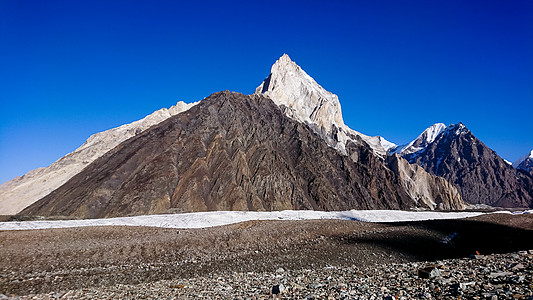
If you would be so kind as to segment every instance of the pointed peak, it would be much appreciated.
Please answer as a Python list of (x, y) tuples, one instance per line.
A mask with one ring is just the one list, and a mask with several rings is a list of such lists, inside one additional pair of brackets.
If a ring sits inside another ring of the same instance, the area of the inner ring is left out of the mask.
[(292, 61), (288, 54), (284, 53), (278, 60), (279, 61), (289, 61), (293, 62)]
[(427, 127), (429, 128), (425, 130), (427, 130), (431, 128), (446, 128), (446, 125), (443, 123), (435, 123), (429, 127)]
[(447, 126), (443, 123), (435, 123), (429, 127), (424, 130), (417, 138), (418, 139), (423, 139), (427, 141), (429, 144), (429, 142), (433, 142), (440, 133), (447, 129)]
[[(305, 73), (289, 56), (289, 55), (285, 53), (272, 65), (271, 69), (271, 73), (283, 74), (286, 73)], [(305, 75), (299, 75), (305, 77), (306, 73)]]
[(340, 128), (344, 128), (344, 124), (341, 111), (340, 103), (336, 95), (326, 90), (293, 61), (290, 58), (287, 54), (283, 54), (273, 65), (270, 74), (255, 91), (256, 94), (263, 94), (269, 97), (278, 105), (287, 107), (290, 111), (289, 115), (299, 121), (306, 123), (315, 124), (325, 132), (330, 132), (333, 126)]
[(462, 129), (467, 127), (461, 122), (455, 124), (451, 124), (447, 127), (449, 128), (452, 129)]
[(450, 124), (446, 129), (447, 132), (452, 134), (459, 135), (469, 132), (469, 131), (466, 127), (462, 122), (461, 122), (454, 124)]
[[(344, 152), (344, 146), (350, 135), (355, 135), (359, 136), (372, 147), (376, 154), (383, 156), (388, 152), (383, 149), (395, 147), (395, 145), (385, 140), (381, 140), (376, 137), (370, 137), (354, 131), (344, 124), (340, 103), (336, 95), (326, 90), (319, 84), (299, 66), (285, 53), (272, 65), (271, 72), (268, 76), (255, 90), (255, 94), (261, 94), (266, 96), (279, 106), (283, 106), (286, 115), (296, 120), (306, 124), (310, 124), (318, 134), (325, 136), (330, 140), (331, 145)], [(338, 132), (334, 137), (333, 132)]]
[(532, 149), (529, 153), (521, 157), (516, 161), (512, 164), (513, 167), (526, 170), (529, 171), (529, 169), (525, 168), (521, 168), (521, 164), (526, 161), (529, 160), (533, 160), (533, 151)]
[(435, 123), (426, 129), (419, 137), (419, 138), (423, 137), (424, 138), (429, 142), (430, 142), (434, 141), (437, 136), (443, 131), (445, 130), (447, 126), (443, 123)]
[(393, 153), (399, 153), (403, 155), (405, 154), (409, 154), (420, 151), (424, 149), (438, 137), (442, 132), (446, 130), (447, 126), (442, 123), (435, 123), (429, 127), (424, 130), (415, 140), (406, 145), (400, 146), (393, 150)]

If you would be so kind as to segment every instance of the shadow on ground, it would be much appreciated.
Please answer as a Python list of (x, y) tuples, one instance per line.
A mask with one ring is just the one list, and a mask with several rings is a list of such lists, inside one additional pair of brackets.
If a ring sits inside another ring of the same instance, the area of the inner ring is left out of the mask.
[(346, 244), (366, 244), (380, 247), (388, 251), (398, 252), (415, 260), (434, 260), (452, 258), (467, 257), (477, 253), (481, 254), (504, 253), (533, 249), (533, 230), (476, 220), (434, 220), (430, 221), (386, 223), (388, 230), (339, 237)]

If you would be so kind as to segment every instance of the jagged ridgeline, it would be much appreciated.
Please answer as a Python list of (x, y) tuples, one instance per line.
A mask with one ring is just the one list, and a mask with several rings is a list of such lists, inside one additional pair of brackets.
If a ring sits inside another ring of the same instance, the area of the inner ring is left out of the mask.
[[(169, 109), (162, 109), (141, 120), (91, 136), (84, 145), (46, 168), (38, 169), (0, 185), (0, 214), (91, 217), (104, 217), (187, 211), (312, 209), (317, 210), (378, 209), (464, 209), (465, 202), (518, 207), (532, 206), (533, 180), (526, 171), (520, 171), (519, 180), (515, 182), (510, 178), (516, 170), (509, 165), (502, 166), (497, 159), (487, 165), (497, 171), (488, 183), (486, 177), (465, 175), (480, 161), (468, 158), (471, 152), (459, 151), (451, 158), (463, 162), (454, 165), (443, 151), (431, 151), (449, 129), (443, 124), (435, 124), (410, 144), (400, 147), (379, 136), (371, 137), (355, 131), (344, 124), (338, 97), (323, 88), (285, 54), (272, 65), (270, 73), (252, 95), (224, 92), (216, 93), (198, 102), (189, 104), (181, 102)], [(503, 196), (495, 200), (480, 199), (494, 191), (502, 191)], [(506, 187), (493, 189), (495, 185)]]
[(529, 153), (520, 158), (512, 164), (512, 166), (518, 169), (526, 172), (533, 176), (533, 151), (532, 149)]
[(332, 148), (306, 125), (289, 118), (268, 98), (260, 95), (249, 96), (236, 93), (220, 92), (210, 96), (194, 107), (159, 124), (121, 144), (98, 159), (51, 194), (27, 208), (21, 213), (33, 215), (64, 215), (82, 217), (103, 217), (166, 212), (172, 208), (181, 211), (315, 209), (324, 210), (371, 209), (409, 209), (417, 204), (405, 191), (398, 178), (372, 151), (365, 143), (346, 145), (350, 154), (359, 157), (356, 161)]
[[(415, 163), (421, 166), (431, 173), (444, 178), (456, 186), (465, 202), (472, 204), (481, 204), (493, 206), (514, 208), (519, 207), (525, 208), (533, 206), (533, 177), (524, 170), (517, 170), (505, 161), (478, 139), (461, 122), (447, 127), (435, 124), (422, 133), (415, 141), (405, 147), (399, 152), (411, 163)], [(419, 148), (415, 145), (424, 145)], [(413, 147), (417, 151), (412, 151)]]

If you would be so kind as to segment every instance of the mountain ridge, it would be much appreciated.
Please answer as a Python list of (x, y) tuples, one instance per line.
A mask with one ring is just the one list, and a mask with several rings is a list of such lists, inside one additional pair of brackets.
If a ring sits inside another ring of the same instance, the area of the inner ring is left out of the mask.
[(414, 152), (402, 155), (411, 163), (416, 163), (431, 173), (446, 179), (456, 186), (461, 194), (464, 201), (470, 204), (484, 204), (503, 207), (533, 207), (533, 178), (523, 174), (511, 166), (473, 135), (462, 122), (450, 125), (436, 136), (435, 140), (430, 143), (424, 148)]
[(301, 122), (310, 124), (312, 128), (326, 140), (329, 145), (344, 153), (347, 141), (354, 140), (354, 136), (358, 136), (368, 143), (376, 154), (385, 157), (388, 150), (396, 145), (379, 136), (371, 137), (349, 128), (343, 121), (340, 102), (338, 96), (326, 90), (311, 77), (286, 54), (285, 54), (274, 63), (268, 76), (256, 89), (255, 94), (264, 94), (274, 101), (277, 105), (284, 108), (284, 112), (290, 117)]
[[(268, 76), (250, 97), (264, 97), (275, 104), (284, 116), (305, 125), (330, 147), (336, 150), (339, 154), (355, 163), (367, 163), (377, 168), (376, 173), (369, 172), (379, 177), (374, 180), (393, 180), (394, 189), (403, 196), (402, 201), (411, 203), (401, 207), (433, 209), (464, 209), (462, 185), (457, 183), (454, 178), (437, 173), (443, 158), (435, 158), (437, 162), (431, 166), (436, 170), (431, 170), (430, 163), (417, 159), (427, 148), (432, 146), (441, 135), (455, 130), (457, 134), (469, 132), (462, 123), (447, 126), (441, 123), (433, 124), (409, 144), (398, 146), (379, 136), (371, 137), (353, 130), (344, 123), (338, 97), (321, 86), (285, 53), (274, 63)], [(99, 133), (93, 135), (81, 146), (72, 153), (62, 158), (44, 170), (58, 170), (65, 173), (64, 165), (69, 166), (68, 161), (83, 162), (76, 168), (70, 168), (63, 177), (57, 175), (55, 185), (49, 185), (49, 190), (43, 189), (42, 179), (48, 179), (38, 174), (43, 170), (35, 170), (26, 174), (21, 180), (35, 184), (34, 190), (42, 192), (39, 196), (32, 195), (30, 190), (15, 189), (14, 195), (20, 199), (14, 211), (13, 206), (5, 196), (13, 185), (25, 186), (17, 182), (17, 178), (0, 187), (0, 214), (8, 208), (10, 214), (19, 212), (45, 198), (82, 172), (100, 158), (116, 149), (122, 149), (127, 140), (143, 134), (148, 129), (159, 126), (168, 120), (204, 101), (208, 97), (201, 101), (189, 104), (180, 102), (175, 106), (157, 111), (141, 120)], [(533, 188), (533, 184), (528, 188), (528, 182), (521, 179), (526, 186), (521, 188), (522, 197), (526, 197)], [(158, 212), (172, 197), (166, 200), (158, 203), (155, 208), (143, 212)], [(523, 199), (513, 204), (522, 206), (531, 204), (528, 199)], [(492, 203), (510, 205), (514, 203), (510, 200)], [(257, 206), (247, 204), (239, 208), (256, 209)], [(307, 205), (302, 208), (313, 209), (319, 206)], [(384, 168), (392, 171), (392, 175), (384, 171), (378, 171)], [(212, 209), (207, 203), (202, 209)], [(190, 209), (175, 207), (166, 207), (170, 209)], [(477, 204), (477, 202), (469, 198), (469, 203)], [(207, 149), (195, 149), (202, 153)], [(280, 209), (290, 206), (285, 203)], [(236, 116), (228, 115), (229, 120)], [(79, 157), (71, 158), (76, 153)], [(373, 200), (379, 202), (378, 196)], [(228, 165), (235, 170), (236, 166)], [(104, 194), (112, 192), (108, 189)], [(520, 197), (516, 193), (512, 197)], [(367, 203), (365, 207), (373, 207)], [(331, 209), (325, 206), (321, 209)], [(463, 159), (460, 155), (455, 158)], [(189, 115), (190, 120), (195, 118)], [(347, 189), (354, 188), (348, 185)], [(388, 177), (384, 179), (378, 176)], [(486, 203), (491, 201), (480, 201)], [(338, 206), (343, 209), (347, 207)]]
[[(306, 125), (286, 116), (272, 100), (260, 95), (245, 95), (226, 91), (213, 94), (189, 110), (168, 119), (137, 136), (133, 137), (98, 159), (64, 185), (24, 210), (21, 214), (40, 215), (63, 215), (87, 218), (156, 213), (169, 211), (252, 210), (312, 209), (321, 210), (369, 209), (407, 209), (417, 207), (417, 203), (406, 193), (399, 180), (359, 137), (357, 143), (350, 142), (347, 146), (349, 156), (341, 155)], [(421, 201), (420, 207), (428, 207)]]
[(404, 145), (398, 146), (390, 151), (390, 153), (396, 153), (402, 155), (409, 154), (423, 150), (426, 146), (434, 141), (440, 133), (446, 129), (446, 125), (442, 123), (435, 123), (423, 131), (416, 139), (409, 143)]
[(533, 175), (533, 151), (532, 149), (529, 153), (521, 157), (511, 165), (517, 169), (522, 170), (529, 173), (532, 177)]
[(124, 125), (91, 135), (82, 145), (72, 152), (62, 157), (48, 167), (39, 168), (31, 171), (22, 176), (17, 177), (0, 185), (0, 215), (8, 215), (15, 214), (47, 195), (81, 171), (92, 162), (110, 150), (129, 138), (144, 131), (150, 127), (197, 104), (199, 102), (187, 103), (181, 101), (168, 109), (164, 108), (156, 111), (142, 119)]

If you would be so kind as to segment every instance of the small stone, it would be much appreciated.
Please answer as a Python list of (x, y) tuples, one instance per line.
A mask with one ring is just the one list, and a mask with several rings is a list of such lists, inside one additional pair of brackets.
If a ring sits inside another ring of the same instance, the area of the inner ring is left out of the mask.
[(524, 281), (526, 277), (525, 275), (517, 276), (516, 275), (510, 280), (515, 283), (520, 283), (524, 282)]
[(517, 263), (513, 265), (512, 265), (510, 269), (513, 271), (516, 271), (525, 269), (525, 266), (521, 263)]
[(454, 284), (449, 288), (451, 288), (450, 293), (454, 296), (459, 296), (463, 294), (463, 292), (460, 284)]
[(283, 273), (286, 271), (284, 269), (280, 267), (281, 268), (279, 268), (275, 271), (278, 273)]
[(314, 283), (310, 285), (310, 288), (314, 289), (318, 289), (324, 286), (323, 284), (319, 283)]
[(273, 295), (277, 295), (280, 294), (281, 290), (280, 289), (280, 285), (274, 285), (271, 290), (271, 292)]
[(418, 277), (420, 278), (424, 278), (428, 279), (429, 278), (433, 278), (440, 277), (441, 275), (441, 273), (439, 269), (435, 266), (429, 266), (418, 270)]
[(476, 284), (475, 282), (469, 282), (465, 283), (460, 283), (460, 286), (461, 290), (465, 290), (466, 289), (470, 286), (472, 286)]
[(512, 275), (512, 273), (510, 272), (491, 272), (489, 275), (490, 278), (494, 278), (508, 276)]

